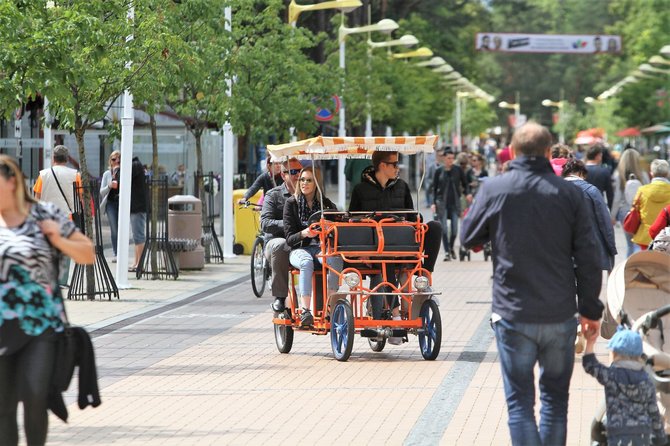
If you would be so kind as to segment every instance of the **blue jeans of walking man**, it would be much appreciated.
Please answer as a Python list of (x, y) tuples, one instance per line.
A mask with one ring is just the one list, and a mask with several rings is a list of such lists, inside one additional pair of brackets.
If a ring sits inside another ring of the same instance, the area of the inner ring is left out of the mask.
[[(493, 323), (499, 353), (509, 417), (508, 422), (513, 445), (566, 445), (569, 386), (574, 364), (574, 345), (576, 334), (577, 320), (573, 317), (566, 321), (557, 323), (531, 323), (513, 322), (500, 319)], [(539, 363), (539, 385), (541, 406), (539, 429), (535, 419), (534, 405), (535, 401), (534, 366)]]

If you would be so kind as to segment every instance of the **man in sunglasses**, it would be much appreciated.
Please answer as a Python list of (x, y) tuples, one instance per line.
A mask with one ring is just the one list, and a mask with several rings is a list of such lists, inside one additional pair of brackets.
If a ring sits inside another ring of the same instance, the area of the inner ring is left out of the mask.
[(286, 244), (283, 221), (283, 215), (284, 205), (287, 199), (294, 194), (302, 166), (296, 157), (282, 163), (281, 174), (283, 184), (272, 189), (265, 196), (260, 217), (261, 227), (266, 236), (265, 253), (266, 259), (270, 262), (272, 270), (271, 289), (274, 300), (271, 306), (274, 311), (281, 312), (285, 310), (285, 300), (288, 294), (288, 279), (290, 247)]
[[(395, 151), (375, 151), (372, 156), (372, 165), (365, 169), (361, 176), (361, 182), (354, 187), (348, 211), (378, 211), (415, 210), (409, 186), (405, 181), (399, 178), (399, 154)], [(424, 268), (432, 273), (439, 253), (441, 232), (441, 225), (435, 221), (429, 221), (424, 241), (424, 251), (427, 256), (424, 260)], [(372, 300), (374, 318), (378, 318), (381, 310), (382, 302), (376, 298)], [(393, 313), (394, 318), (399, 318), (399, 307), (395, 306)], [(400, 344), (400, 339), (392, 338), (388, 341), (392, 344)], [(380, 279), (379, 277), (372, 277), (373, 282)], [(391, 276), (391, 271), (387, 271), (387, 277)]]

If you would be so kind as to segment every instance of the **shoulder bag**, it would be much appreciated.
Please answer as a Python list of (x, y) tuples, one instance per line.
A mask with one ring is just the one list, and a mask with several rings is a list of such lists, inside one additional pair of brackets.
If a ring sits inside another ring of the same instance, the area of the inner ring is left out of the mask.
[[(48, 400), (48, 408), (59, 418), (67, 422), (68, 412), (61, 393), (66, 391), (69, 387), (74, 374), (75, 367), (79, 367), (78, 405), (81, 410), (88, 405), (95, 407), (101, 404), (97, 381), (97, 373), (92, 342), (88, 333), (83, 327), (72, 326), (69, 321), (65, 307), (65, 303), (61, 297), (63, 304), (64, 331), (57, 334), (56, 350), (54, 360)], [(54, 294), (60, 296), (60, 285), (55, 285)]]
[(71, 207), (54, 171), (53, 167), (51, 167), (52, 174), (55, 180), (60, 192), (64, 199), (72, 217), (72, 220), (82, 233), (84, 233), (84, 216), (82, 212), (74, 212)]
[(623, 221), (623, 227), (624, 231), (630, 234), (635, 234), (639, 228), (641, 222), (641, 218), (638, 201), (635, 201), (632, 208), (630, 210), (626, 215)]

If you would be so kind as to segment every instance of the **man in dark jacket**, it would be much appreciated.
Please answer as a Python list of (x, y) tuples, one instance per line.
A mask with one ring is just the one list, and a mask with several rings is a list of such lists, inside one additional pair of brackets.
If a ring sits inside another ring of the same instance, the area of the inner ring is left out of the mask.
[[(458, 231), (458, 227), (461, 211), (461, 196), (465, 195), (469, 203), (473, 199), (470, 190), (470, 183), (467, 178), (466, 174), (460, 166), (454, 164), (455, 157), (454, 152), (448, 148), (444, 151), (444, 166), (442, 166), (435, 171), (432, 184), (433, 190), (433, 202), (431, 206), (431, 211), (438, 216), (442, 229), (442, 240), (445, 252), (444, 260), (456, 259), (454, 244)], [(451, 235), (449, 230), (448, 219), (451, 223)]]
[(607, 207), (611, 210), (613, 202), (614, 191), (611, 179), (611, 171), (609, 167), (602, 164), (603, 152), (603, 147), (599, 145), (595, 145), (587, 149), (585, 166), (588, 172), (586, 179), (586, 181), (597, 187), (601, 193), (604, 193), (607, 199)]
[[(492, 322), (499, 352), (509, 416), (509, 425), (513, 445), (546, 444), (566, 444), (568, 392), (574, 362), (574, 344), (577, 326), (576, 313), (581, 315), (582, 330), (587, 336), (599, 327), (603, 306), (598, 297), (601, 285), (601, 274), (593, 219), (582, 191), (554, 174), (548, 159), (552, 138), (548, 130), (533, 121), (516, 130), (511, 144), (517, 157), (510, 162), (509, 171), (484, 183), (462, 224), (461, 243), (469, 248), (492, 242), (494, 268)], [(535, 419), (534, 404), (535, 400), (534, 367), (539, 362), (540, 369), (539, 386), (542, 404), (539, 430)]]
[(297, 159), (293, 158), (282, 164), (281, 173), (283, 184), (270, 190), (265, 197), (262, 208), (260, 220), (262, 229), (266, 236), (265, 255), (270, 263), (272, 271), (271, 290), (275, 299), (271, 306), (274, 311), (280, 312), (285, 310), (285, 300), (288, 294), (289, 248), (286, 243), (283, 220), (284, 205), (287, 199), (294, 194), (297, 180), (302, 167)]
[[(397, 151), (375, 151), (372, 157), (372, 165), (364, 170), (361, 178), (361, 182), (353, 188), (349, 211), (377, 211), (414, 210), (413, 202), (408, 184), (398, 177), (399, 171), (399, 156)], [(441, 228), (438, 222), (430, 220), (424, 241), (424, 250), (427, 257), (424, 261), (424, 267), (432, 274), (439, 250), (439, 239), (441, 232)]]

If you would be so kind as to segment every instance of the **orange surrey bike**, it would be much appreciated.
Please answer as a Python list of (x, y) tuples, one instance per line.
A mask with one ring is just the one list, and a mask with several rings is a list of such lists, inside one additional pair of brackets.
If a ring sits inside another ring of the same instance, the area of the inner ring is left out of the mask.
[[(367, 339), (371, 350), (381, 352), (390, 337), (400, 337), (407, 343), (409, 334), (417, 335), (422, 356), (427, 360), (435, 360), (440, 352), (442, 332), (440, 311), (431, 287), (433, 277), (422, 265), (425, 236), (427, 227), (417, 210), (383, 212), (353, 212), (321, 211), (311, 217), (310, 229), (319, 235), (321, 265), (314, 270), (312, 302), (314, 321), (310, 326), (301, 326), (297, 292), (294, 286), (290, 285), (286, 311), (275, 313), (273, 320), (276, 344), (280, 353), (289, 353), (292, 349), (295, 331), (329, 336), (334, 357), (340, 361), (347, 361), (351, 354), (356, 333)], [(274, 156), (319, 159), (329, 159), (343, 157), (366, 157), (376, 150), (396, 151), (406, 154), (434, 151), (437, 136), (422, 137), (319, 137), (282, 145), (268, 147)], [(371, 310), (372, 296), (399, 296), (401, 305), (401, 320), (392, 319), (388, 302), (384, 302), (381, 318), (375, 319)], [(324, 292), (328, 272), (338, 275), (339, 290), (329, 297)], [(344, 266), (342, 271), (335, 270), (327, 263), (327, 257), (341, 256)], [(399, 280), (397, 284), (385, 275), (389, 267), (397, 268)], [(382, 281), (374, 286), (366, 284), (365, 277), (381, 274)], [(290, 280), (300, 273), (292, 268)]]

